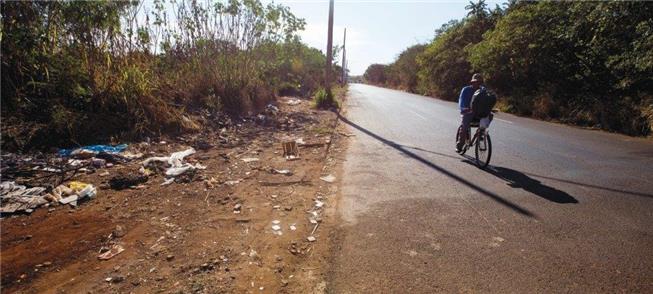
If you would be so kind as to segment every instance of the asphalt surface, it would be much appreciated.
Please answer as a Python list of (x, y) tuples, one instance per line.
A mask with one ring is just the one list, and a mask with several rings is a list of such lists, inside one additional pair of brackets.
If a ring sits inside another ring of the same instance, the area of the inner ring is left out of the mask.
[(454, 139), (459, 120), (455, 103), (365, 85), (351, 84), (344, 121), (355, 135), (347, 152), (344, 168), (342, 195), (338, 209), (343, 221), (338, 234), (328, 284), (330, 293), (423, 293), (446, 292), (553, 293), (563, 292), (584, 293), (629, 292), (653, 293), (653, 141), (597, 131), (587, 130), (503, 114), (497, 115), (490, 128), (493, 144), (492, 160), (486, 172), (454, 152)]

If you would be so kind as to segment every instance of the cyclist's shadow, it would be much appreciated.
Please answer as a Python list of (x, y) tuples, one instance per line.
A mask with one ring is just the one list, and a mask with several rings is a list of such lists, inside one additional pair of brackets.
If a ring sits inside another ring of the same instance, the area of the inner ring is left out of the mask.
[[(496, 166), (489, 166), (483, 170), (507, 182), (510, 187), (519, 188), (553, 202), (566, 204), (569, 203), (578, 203), (578, 200), (569, 194), (561, 190), (543, 184), (538, 180), (534, 179), (523, 173), (512, 169)], [(467, 160), (463, 160), (467, 163), (475, 165), (474, 161)]]

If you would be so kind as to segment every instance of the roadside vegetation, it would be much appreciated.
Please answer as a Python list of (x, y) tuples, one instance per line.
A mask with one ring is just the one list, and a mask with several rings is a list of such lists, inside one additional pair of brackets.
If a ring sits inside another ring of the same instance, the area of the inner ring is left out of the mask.
[(293, 95), (311, 97), (321, 83), (326, 59), (323, 53), (302, 43), (297, 34), (305, 25), (305, 21), (293, 15), (286, 6), (275, 4), (264, 5), (258, 0), (202, 1), (172, 1), (156, 0), (147, 5), (140, 1), (39, 1), (31, 2), (13, 1), (1, 3), (2, 19), (2, 148), (12, 150), (43, 149), (132, 139), (169, 133), (198, 130), (207, 116), (227, 114), (236, 115), (259, 110), (279, 95)]
[(558, 121), (640, 136), (650, 135), (653, 131), (653, 36), (653, 5), (645, 2), (553, 2), (549, 1), (533, 2), (511, 1), (503, 6), (489, 8), (483, 0), (467, 5), (468, 15), (464, 19), (451, 21), (435, 31), (435, 37), (430, 43), (412, 46), (400, 54), (394, 63), (387, 65), (376, 64), (369, 67), (363, 77), (368, 83), (390, 87), (455, 101), (462, 86), (467, 84), (472, 72), (484, 73), (487, 85), (499, 94), (499, 105), (503, 111), (542, 119)]

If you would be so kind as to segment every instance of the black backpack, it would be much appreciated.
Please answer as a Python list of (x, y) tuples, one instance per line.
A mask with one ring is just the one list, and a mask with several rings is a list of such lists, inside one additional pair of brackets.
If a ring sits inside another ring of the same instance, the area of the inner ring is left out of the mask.
[(497, 100), (497, 96), (493, 92), (489, 91), (484, 88), (481, 88), (476, 91), (473, 96), (471, 102), (471, 107), (475, 117), (482, 118), (490, 115), (492, 110), (495, 105)]

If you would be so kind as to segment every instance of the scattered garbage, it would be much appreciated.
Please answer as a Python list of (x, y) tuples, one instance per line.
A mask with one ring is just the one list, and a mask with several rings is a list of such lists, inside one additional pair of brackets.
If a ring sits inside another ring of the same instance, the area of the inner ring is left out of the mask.
[(101, 152), (112, 153), (119, 153), (127, 149), (128, 145), (126, 144), (116, 145), (118, 146), (102, 145), (98, 145), (84, 146), (79, 148), (67, 149), (60, 149), (58, 154), (63, 157), (69, 157), (82, 154), (97, 154)]
[(65, 186), (61, 185), (53, 190), (52, 198), (58, 199), (59, 203), (64, 204), (69, 204), (73, 206), (77, 206), (77, 201), (82, 200), (88, 198), (92, 198), (96, 196), (97, 190), (93, 185), (81, 182), (74, 181)]
[(103, 253), (98, 256), (98, 259), (103, 260), (108, 260), (119, 254), (125, 250), (121, 245), (117, 244), (115, 244), (107, 251)]
[(289, 105), (293, 106), (301, 104), (301, 100), (294, 98), (290, 99), (288, 99), (285, 103)]
[(329, 183), (333, 183), (336, 179), (336, 177), (330, 174), (322, 177), (319, 178), (322, 180)]
[(242, 206), (241, 204), (236, 204), (234, 207), (233, 211), (235, 214), (239, 214), (241, 212)]
[(195, 153), (196, 152), (194, 148), (190, 148), (183, 151), (176, 152), (167, 157), (152, 157), (148, 158), (142, 162), (143, 168), (151, 168), (158, 171), (158, 167), (156, 165), (157, 162), (166, 163), (170, 166), (166, 171), (165, 174), (168, 179), (163, 183), (168, 184), (168, 180), (191, 171), (195, 171), (197, 169), (206, 169), (206, 167), (199, 164), (194, 165), (189, 163), (184, 163), (184, 158)]
[(279, 108), (277, 106), (270, 104), (269, 103), (266, 107), (266, 112), (273, 115), (277, 115), (278, 111), (279, 113)]
[(42, 194), (47, 188), (37, 187), (28, 188), (22, 185), (18, 185), (12, 181), (6, 181), (1, 183), (0, 184), (0, 197), (2, 205), (0, 209), (0, 213), (12, 213), (25, 211), (28, 209), (34, 209), (49, 202)]
[(105, 159), (97, 158), (92, 158), (91, 161), (91, 165), (96, 168), (101, 168), (105, 166), (106, 165), (106, 161)]
[(311, 236), (307, 237), (307, 239), (309, 242), (313, 242), (317, 240), (316, 239), (314, 236)]
[(169, 179), (165, 179), (165, 180), (162, 184), (161, 182), (161, 186), (169, 185), (170, 184), (174, 182), (174, 178), (167, 178)]
[(282, 145), (283, 151), (283, 155), (287, 160), (291, 160), (298, 159), (299, 157), (299, 152), (296, 141), (287, 141), (289, 142), (284, 142)]
[(244, 158), (241, 160), (247, 163), (252, 162), (259, 161), (259, 158)]
[(51, 202), (58, 202), (62, 204), (66, 204), (77, 205), (77, 200), (95, 197), (97, 192), (95, 187), (90, 184), (74, 181), (68, 183), (68, 185), (61, 185), (53, 189), (51, 193), (44, 193), (47, 189), (43, 187), (36, 187), (28, 188), (22, 185), (16, 185), (15, 182), (5, 181), (0, 184), (0, 192), (2, 205), (0, 212), (4, 213), (31, 212), (35, 209)]
[(293, 175), (292, 171), (291, 171), (287, 169), (279, 170), (272, 168), (271, 171), (271, 173), (276, 174), (281, 174), (289, 176)]
[(233, 186), (241, 182), (238, 180), (228, 180), (230, 181), (225, 181), (224, 183), (229, 186)]

